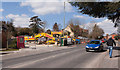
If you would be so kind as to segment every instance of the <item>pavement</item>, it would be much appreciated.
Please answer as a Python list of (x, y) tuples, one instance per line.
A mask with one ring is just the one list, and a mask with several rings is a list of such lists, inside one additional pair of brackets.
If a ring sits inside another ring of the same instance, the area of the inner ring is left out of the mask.
[[(85, 49), (85, 44), (80, 44), (82, 45), (72, 45), (74, 46), (67, 48), (69, 47), (67, 47), (63, 49), (59, 49), (59, 51), (57, 47), (53, 48), (58, 50), (51, 51), (49, 51), (54, 49), (49, 48), (48, 50), (48, 47), (44, 47), (44, 49), (38, 51), (34, 49), (33, 51), (29, 52), (30, 51), (25, 51), (23, 55), (23, 52), (20, 53), (3, 56), (2, 55), (3, 62), (2, 67), (5, 68), (112, 68), (116, 69), (114, 68), (119, 68), (119, 57), (120, 59), (118, 48), (120, 47), (115, 47), (113, 51), (113, 58), (109, 58), (109, 53), (107, 49), (105, 48), (104, 47), (104, 51), (100, 52), (90, 51), (91, 52), (86, 52)], [(30, 53), (34, 53), (35, 54), (29, 55), (25, 55)], [(45, 52), (43, 54), (43, 51), (47, 51)], [(35, 53), (36, 51), (38, 53)]]

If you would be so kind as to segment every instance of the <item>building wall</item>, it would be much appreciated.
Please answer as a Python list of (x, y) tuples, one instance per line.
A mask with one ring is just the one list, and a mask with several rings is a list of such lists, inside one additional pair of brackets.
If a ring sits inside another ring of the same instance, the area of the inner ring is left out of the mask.
[(2, 48), (6, 48), (7, 46), (7, 36), (6, 31), (5, 33), (2, 29)]
[[(70, 25), (68, 25), (65, 29), (65, 30), (70, 32), (70, 36), (73, 37), (74, 37), (74, 33), (72, 31), (70, 27)], [(80, 36), (82, 32), (86, 32), (84, 33), (88, 34), (88, 30), (86, 29), (80, 28)]]
[(70, 36), (73, 37), (74, 37), (74, 33), (72, 31), (70, 27), (70, 25), (69, 25), (63, 30), (65, 30), (70, 32)]

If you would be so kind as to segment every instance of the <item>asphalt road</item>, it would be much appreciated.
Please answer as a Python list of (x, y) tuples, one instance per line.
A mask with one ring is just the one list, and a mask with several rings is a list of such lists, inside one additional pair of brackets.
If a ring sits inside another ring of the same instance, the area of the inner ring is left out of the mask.
[(120, 57), (115, 57), (120, 54), (118, 54), (118, 50), (113, 50), (113, 58), (109, 58), (109, 55), (107, 49), (105, 48), (103, 52), (94, 52), (96, 51), (86, 52), (85, 49), (85, 45), (78, 45), (72, 48), (65, 49), (54, 51), (43, 53), (37, 54), (26, 56), (21, 57), (17, 58), (6, 59), (1, 62), (3, 63), (2, 66), (4, 68), (117, 68), (119, 67), (118, 58)]

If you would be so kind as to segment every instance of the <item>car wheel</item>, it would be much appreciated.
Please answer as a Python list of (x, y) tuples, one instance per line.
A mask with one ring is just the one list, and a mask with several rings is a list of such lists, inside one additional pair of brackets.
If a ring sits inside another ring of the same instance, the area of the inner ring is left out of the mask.
[(86, 52), (89, 52), (89, 49), (86, 49)]
[(103, 51), (103, 47), (102, 46), (101, 51)]
[(100, 47), (99, 50), (99, 52), (103, 51), (103, 47)]
[(101, 46), (98, 50), (99, 53), (101, 50)]

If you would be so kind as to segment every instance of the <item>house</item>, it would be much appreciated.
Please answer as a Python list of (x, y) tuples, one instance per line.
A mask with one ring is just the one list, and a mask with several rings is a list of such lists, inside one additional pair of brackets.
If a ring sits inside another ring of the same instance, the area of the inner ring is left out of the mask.
[[(70, 32), (70, 36), (73, 37), (75, 36), (73, 31), (71, 30), (71, 26), (69, 24), (64, 30), (65, 33), (66, 31)], [(80, 28), (79, 32), (80, 31), (79, 33), (81, 33), (78, 35), (83, 36), (83, 34), (86, 35), (88, 34), (88, 30), (86, 29)]]
[(71, 26), (69, 24), (64, 30), (65, 33), (66, 31), (70, 32), (70, 36), (73, 37), (74, 37), (74, 33), (71, 29)]

